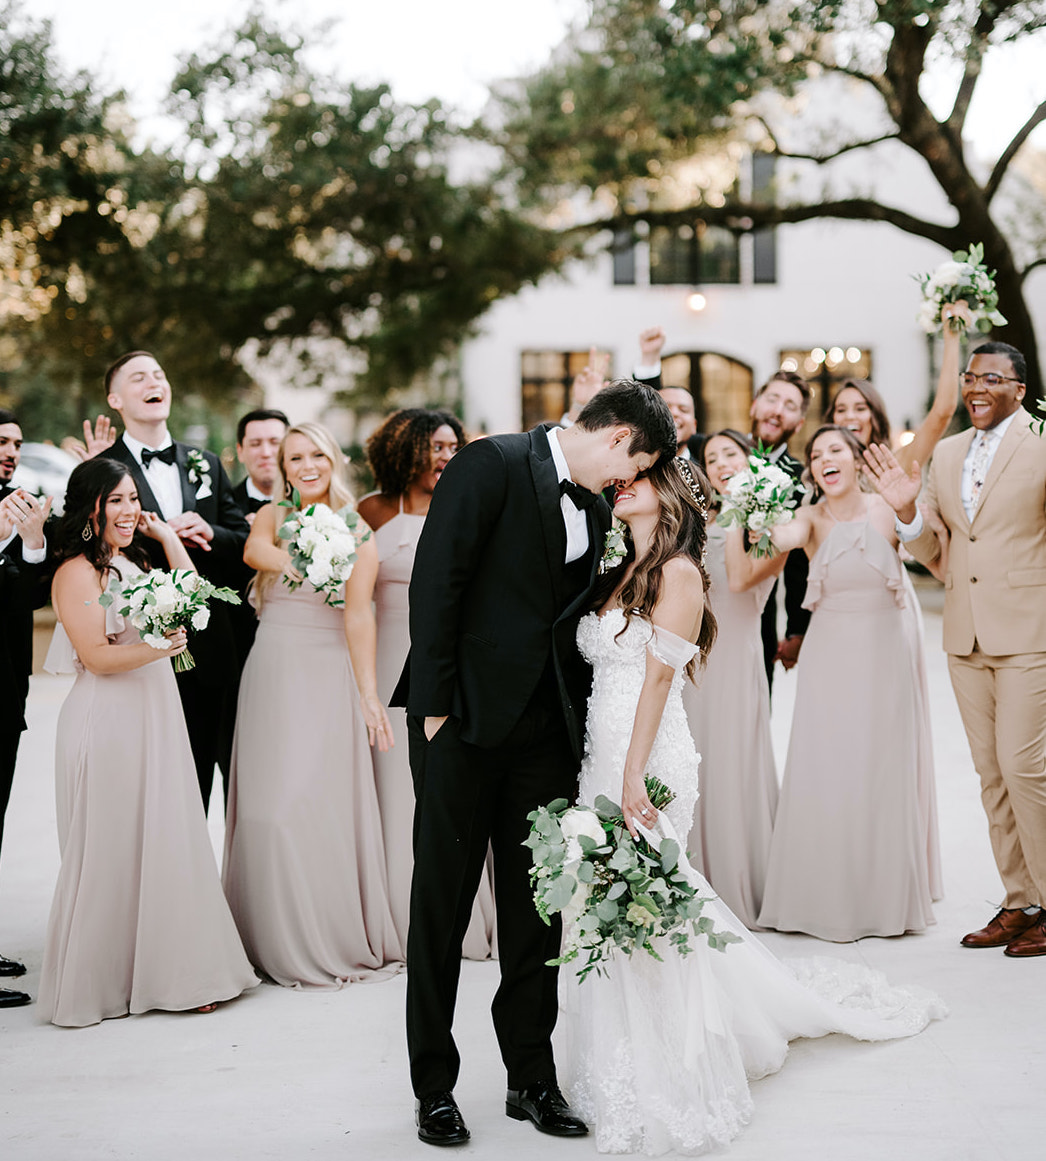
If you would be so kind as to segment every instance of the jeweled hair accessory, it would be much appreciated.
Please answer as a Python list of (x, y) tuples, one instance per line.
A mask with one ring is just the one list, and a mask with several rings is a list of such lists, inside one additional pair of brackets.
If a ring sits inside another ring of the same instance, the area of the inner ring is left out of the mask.
[(689, 490), (702, 516), (707, 516), (707, 504), (704, 493), (699, 484), (689, 461), (681, 457), (675, 457), (674, 463), (679, 474)]

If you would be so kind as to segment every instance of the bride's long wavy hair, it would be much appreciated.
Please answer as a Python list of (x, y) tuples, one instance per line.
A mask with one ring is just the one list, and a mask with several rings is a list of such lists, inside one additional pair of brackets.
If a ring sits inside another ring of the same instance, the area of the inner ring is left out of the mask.
[[(332, 470), (329, 488), (329, 507), (336, 512), (356, 505), (349, 485), (346, 458), (333, 435), (326, 427), (314, 422), (303, 422), (287, 428), (279, 448), (277, 458), (277, 473), (273, 494), (275, 498), (290, 502), (293, 490), (286, 476), (284, 466), (285, 449), (288, 437), (295, 434), (306, 436), (330, 462)], [(279, 572), (263, 571), (256, 574), (251, 586), (255, 606), (260, 611), (267, 593), (279, 578)], [(273, 539), (273, 543), (279, 547), (284, 547), (278, 533), (284, 518), (282, 509), (278, 509)]]
[[(649, 552), (638, 563), (619, 594), (627, 625), (634, 615), (649, 620), (662, 594), (664, 564), (679, 556), (686, 556), (697, 567), (703, 584), (704, 606), (697, 641), (702, 667), (716, 638), (717, 624), (709, 602), (709, 579), (704, 562), (707, 514), (712, 488), (704, 472), (689, 461), (679, 458), (667, 458), (658, 460), (644, 475), (651, 482), (660, 499), (660, 514)], [(615, 569), (604, 576), (597, 585), (593, 607), (601, 608), (614, 592), (621, 574)], [(626, 534), (627, 554), (622, 566), (626, 568), (635, 560), (635, 546)], [(686, 667), (685, 674), (692, 679), (699, 665), (696, 657)]]

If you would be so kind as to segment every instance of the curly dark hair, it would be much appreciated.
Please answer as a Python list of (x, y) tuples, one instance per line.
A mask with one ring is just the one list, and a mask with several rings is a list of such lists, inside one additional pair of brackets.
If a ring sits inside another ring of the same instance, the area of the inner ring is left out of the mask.
[[(704, 607), (697, 641), (702, 665), (716, 638), (717, 624), (709, 600), (709, 579), (704, 563), (707, 515), (712, 489), (705, 473), (693, 463), (677, 457), (660, 458), (643, 476), (650, 480), (660, 500), (661, 511), (650, 552), (637, 566), (621, 591), (619, 601), (624, 610), (627, 625), (635, 614), (649, 620), (660, 598), (664, 564), (678, 556), (685, 556), (699, 569), (704, 591)], [(620, 581), (621, 572), (615, 569), (601, 578), (595, 589), (592, 607), (598, 609), (605, 604)], [(635, 549), (630, 537), (626, 537), (626, 556), (621, 568), (626, 568), (635, 558)], [(692, 677), (697, 667), (696, 657), (685, 667), (687, 676)]]
[(371, 435), (365, 445), (366, 456), (374, 475), (377, 488), (384, 496), (396, 498), (405, 494), (410, 485), (429, 469), (432, 455), (430, 438), (443, 425), (449, 426), (455, 433), (460, 447), (467, 443), (463, 427), (457, 417), (446, 411), (412, 408), (398, 411), (389, 416)]
[[(64, 511), (54, 534), (54, 566), (82, 555), (89, 561), (99, 574), (104, 575), (111, 568), (112, 548), (105, 539), (106, 519), (105, 508), (108, 497), (125, 478), (132, 477), (129, 468), (119, 461), (101, 456), (80, 463), (70, 475), (65, 496)], [(146, 572), (151, 566), (148, 552), (137, 532), (134, 541), (122, 554)], [(86, 540), (81, 536), (86, 527), (91, 527), (94, 533)]]

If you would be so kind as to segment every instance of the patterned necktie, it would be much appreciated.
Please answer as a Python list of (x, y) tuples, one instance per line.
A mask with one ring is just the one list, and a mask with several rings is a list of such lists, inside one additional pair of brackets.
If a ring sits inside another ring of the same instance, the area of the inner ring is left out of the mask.
[(986, 432), (980, 432), (977, 437), (979, 442), (974, 450), (973, 458), (971, 463), (970, 486), (971, 507), (970, 518), (976, 513), (990, 462), (990, 454), (993, 441), (990, 435)]

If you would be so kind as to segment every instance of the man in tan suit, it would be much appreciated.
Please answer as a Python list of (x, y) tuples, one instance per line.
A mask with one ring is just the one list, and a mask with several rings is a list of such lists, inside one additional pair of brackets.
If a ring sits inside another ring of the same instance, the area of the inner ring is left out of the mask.
[(1018, 957), (1046, 955), (1046, 745), (1046, 445), (1032, 429), (1030, 415), (1021, 406), (1025, 391), (1026, 363), (1020, 352), (1004, 343), (989, 342), (974, 351), (962, 379), (962, 396), (974, 428), (940, 442), (930, 466), (924, 501), (950, 534), (946, 544), (925, 524), (916, 504), (921, 476), (917, 464), (907, 476), (885, 448), (872, 448), (865, 454), (880, 491), (898, 514), (898, 534), (918, 561), (945, 566), (944, 646), (954, 689), (981, 784), (993, 853), (1007, 894), (1000, 910), (985, 927), (963, 937), (963, 947), (1005, 947), (1005, 955)]

